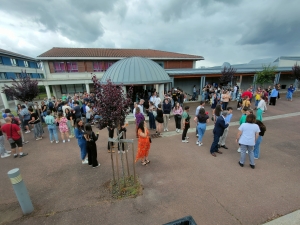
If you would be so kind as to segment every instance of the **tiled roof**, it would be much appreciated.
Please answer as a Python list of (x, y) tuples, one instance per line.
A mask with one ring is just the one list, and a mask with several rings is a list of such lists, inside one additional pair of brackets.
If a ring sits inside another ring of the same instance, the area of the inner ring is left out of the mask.
[(200, 60), (205, 59), (201, 56), (184, 54), (157, 50), (147, 49), (119, 49), (97, 48), (59, 48), (55, 47), (38, 56), (38, 57), (43, 58), (52, 57), (50, 58), (56, 57), (60, 58), (69, 57), (105, 57), (114, 58), (136, 57), (134, 56), (154, 59), (157, 58), (167, 58), (171, 59), (174, 58)]
[(28, 59), (36, 61), (36, 59), (26, 56), (16, 53), (12, 52), (2, 49), (0, 49), (0, 54), (2, 54), (15, 57), (19, 58)]

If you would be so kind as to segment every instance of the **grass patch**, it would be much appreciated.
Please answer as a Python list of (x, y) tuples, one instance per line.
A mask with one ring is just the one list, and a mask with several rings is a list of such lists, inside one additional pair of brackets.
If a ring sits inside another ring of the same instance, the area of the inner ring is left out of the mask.
[[(15, 110), (11, 110), (11, 113), (15, 116), (17, 116), (17, 114)], [(3, 119), (2, 114), (2, 113), (1, 111), (0, 118), (1, 119)]]
[(139, 178), (136, 178), (136, 182), (134, 182), (134, 177), (132, 176), (128, 176), (130, 177), (125, 177), (125, 186), (124, 184), (124, 180), (122, 177), (120, 180), (120, 191), (119, 188), (118, 183), (114, 184), (113, 185), (113, 181), (111, 181), (110, 186), (111, 191), (112, 195), (113, 198), (118, 199), (130, 198), (134, 198), (142, 194), (142, 189), (143, 189), (138, 179)]

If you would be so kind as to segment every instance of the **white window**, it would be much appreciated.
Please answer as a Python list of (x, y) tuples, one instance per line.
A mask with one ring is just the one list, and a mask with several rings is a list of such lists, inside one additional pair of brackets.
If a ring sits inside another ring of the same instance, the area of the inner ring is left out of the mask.
[(10, 60), (12, 65), (13, 66), (17, 66), (17, 64), (16, 59), (11, 58)]
[(2, 72), (0, 74), (0, 79), (7, 79), (6, 74)]
[(24, 61), (24, 66), (27, 67), (28, 67), (28, 61)]

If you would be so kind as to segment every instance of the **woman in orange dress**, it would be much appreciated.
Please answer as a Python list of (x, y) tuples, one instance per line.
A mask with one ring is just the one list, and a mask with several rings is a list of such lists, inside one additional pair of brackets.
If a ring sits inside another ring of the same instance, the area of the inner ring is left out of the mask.
[(140, 158), (141, 160), (142, 165), (145, 165), (151, 162), (148, 160), (148, 156), (150, 147), (150, 141), (149, 132), (147, 128), (147, 124), (145, 120), (143, 120), (139, 123), (138, 130), (138, 138), (139, 136), (138, 142), (138, 146), (137, 153), (135, 161), (136, 163)]

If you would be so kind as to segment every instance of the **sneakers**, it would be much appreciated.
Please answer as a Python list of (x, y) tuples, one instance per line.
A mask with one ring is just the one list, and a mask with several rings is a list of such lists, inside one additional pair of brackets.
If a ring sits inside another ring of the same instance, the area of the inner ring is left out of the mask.
[(189, 139), (188, 135), (187, 137), (186, 135), (186, 139)]
[(254, 157), (254, 159), (259, 159), (255, 157)]
[(199, 145), (199, 141), (196, 141), (196, 145)]
[(6, 153), (9, 154), (12, 152), (7, 150)]
[(82, 161), (82, 164), (88, 164), (88, 160), (86, 159)]
[(240, 153), (241, 151), (239, 147), (237, 151), (238, 152)]
[(5, 153), (1, 155), (1, 158), (5, 158), (10, 156), (10, 154), (6, 153)]
[(203, 144), (204, 143), (199, 143), (198, 146), (202, 146)]
[(74, 138), (74, 135), (70, 135), (69, 138)]
[(20, 158), (24, 157), (28, 155), (28, 153), (22, 153), (24, 154), (20, 154), (19, 157)]
[(53, 140), (49, 142), (51, 143), (55, 142), (53, 141)]
[(32, 131), (28, 130), (25, 132), (26, 134), (31, 132)]
[(188, 141), (186, 140), (182, 140), (183, 143), (188, 143)]
[(36, 140), (41, 140), (42, 138), (43, 137), (40, 137), (36, 138)]
[(58, 141), (56, 141), (56, 144), (60, 142)]
[(166, 129), (163, 130), (166, 131)]
[(168, 132), (168, 131), (167, 127), (165, 130)]
[(248, 154), (248, 150), (247, 149), (246, 154)]
[(70, 142), (70, 139), (68, 139), (68, 142)]
[(18, 156), (18, 154), (14, 154), (14, 158), (17, 158)]
[(63, 140), (63, 143), (65, 143), (65, 140)]
[(200, 135), (196, 134), (196, 138), (197, 137)]
[(97, 166), (96, 166), (92, 168), (96, 168), (100, 166), (100, 162)]

